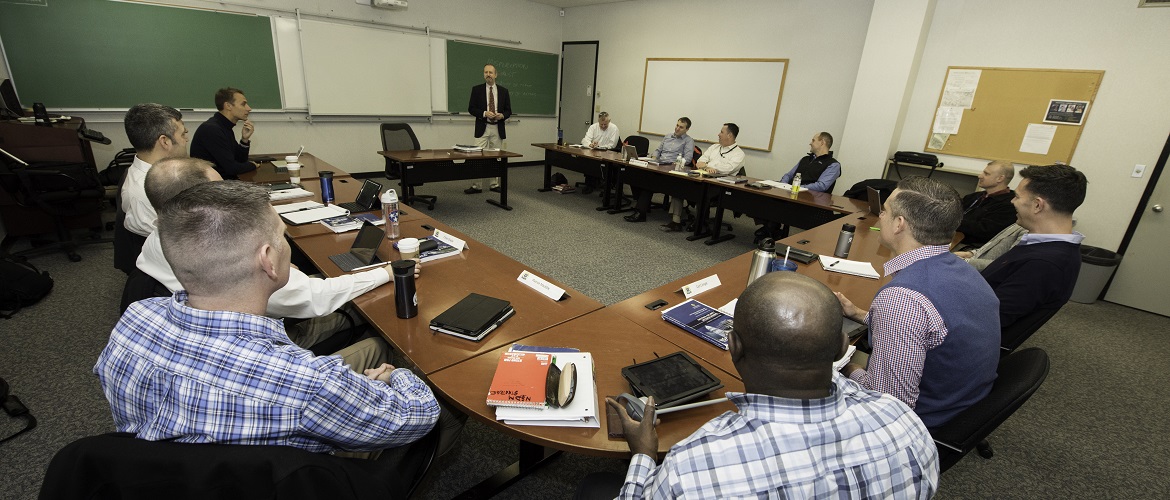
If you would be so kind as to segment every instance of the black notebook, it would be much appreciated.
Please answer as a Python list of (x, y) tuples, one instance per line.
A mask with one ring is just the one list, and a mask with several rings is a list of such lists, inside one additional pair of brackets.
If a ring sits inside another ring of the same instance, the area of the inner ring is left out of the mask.
[(475, 293), (472, 293), (433, 319), (430, 323), (430, 329), (463, 338), (477, 341), (481, 339), (513, 315), (514, 311), (509, 302)]

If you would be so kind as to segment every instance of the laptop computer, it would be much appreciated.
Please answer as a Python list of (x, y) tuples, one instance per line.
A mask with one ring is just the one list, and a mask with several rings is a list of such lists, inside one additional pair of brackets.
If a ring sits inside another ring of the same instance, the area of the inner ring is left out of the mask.
[(17, 95), (14, 87), (10, 79), (5, 79), (0, 84), (0, 99), (2, 99), (2, 104), (4, 108), (11, 112), (17, 117), (24, 117), (26, 115)]
[(348, 210), (352, 213), (363, 212), (377, 210), (381, 209), (378, 197), (383, 185), (366, 178), (354, 202), (341, 203), (337, 205)]
[(871, 186), (867, 186), (868, 203), (870, 212), (874, 215), (879, 215), (882, 211), (882, 198), (879, 190), (876, 189)]
[(383, 263), (377, 256), (377, 251), (386, 235), (384, 229), (366, 221), (356, 236), (353, 244), (347, 253), (331, 255), (329, 259), (345, 272), (349, 272), (379, 265)]
[(636, 147), (632, 145), (624, 145), (622, 148), (622, 158), (625, 162), (631, 159), (635, 159), (638, 157)]

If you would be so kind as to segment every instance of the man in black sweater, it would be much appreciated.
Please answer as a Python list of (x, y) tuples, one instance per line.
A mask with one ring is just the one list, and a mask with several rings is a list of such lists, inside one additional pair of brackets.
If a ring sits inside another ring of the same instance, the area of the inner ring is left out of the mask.
[(1087, 180), (1084, 174), (1069, 165), (1030, 166), (1020, 171), (1022, 179), (1011, 202), (1017, 212), (1018, 224), (1029, 231), (1016, 246), (990, 264), (981, 272), (1000, 300), (1000, 315), (1003, 338), (1008, 339), (1014, 328), (1026, 329), (1032, 320), (1016, 323), (1034, 313), (1055, 313), (1069, 300), (1081, 266), (1080, 244), (1085, 236), (1073, 230), (1073, 212), (1084, 200), (1087, 189)]
[[(190, 145), (190, 156), (211, 161), (223, 179), (237, 179), (239, 174), (250, 172), (257, 168), (255, 163), (248, 161), (250, 142), (254, 129), (252, 122), (248, 119), (251, 109), (243, 92), (236, 88), (227, 87), (218, 90), (215, 95), (215, 103), (218, 111), (198, 127)], [(242, 121), (241, 139), (237, 142), (233, 129), (236, 124)]]
[(966, 195), (962, 200), (964, 212), (958, 231), (964, 233), (965, 239), (960, 243), (965, 247), (977, 247), (987, 242), (1002, 230), (1016, 221), (1016, 211), (1012, 204), (1013, 193), (1008, 186), (1014, 175), (1014, 167), (1010, 161), (998, 160), (989, 163), (978, 177), (978, 187), (984, 190)]

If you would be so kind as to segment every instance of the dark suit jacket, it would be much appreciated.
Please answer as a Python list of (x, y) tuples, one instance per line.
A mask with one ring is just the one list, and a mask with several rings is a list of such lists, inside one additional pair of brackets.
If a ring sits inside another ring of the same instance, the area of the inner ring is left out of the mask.
[[(469, 103), (468, 112), (476, 118), (475, 127), (475, 137), (482, 137), (489, 123), (483, 117), (487, 108), (486, 83), (472, 87)], [(495, 110), (505, 116), (500, 120), (495, 124), (498, 128), (498, 134), (501, 139), (506, 139), (505, 121), (512, 115), (509, 93), (507, 89), (496, 83), (498, 102)]]
[(1010, 189), (1003, 193), (992, 196), (973, 209), (969, 208), (982, 196), (983, 192), (979, 191), (968, 195), (962, 199), (963, 209), (966, 211), (957, 230), (963, 233), (965, 237), (962, 243), (966, 245), (979, 246), (988, 241), (1005, 228), (1016, 222), (1016, 211), (1011, 201), (1015, 193)]

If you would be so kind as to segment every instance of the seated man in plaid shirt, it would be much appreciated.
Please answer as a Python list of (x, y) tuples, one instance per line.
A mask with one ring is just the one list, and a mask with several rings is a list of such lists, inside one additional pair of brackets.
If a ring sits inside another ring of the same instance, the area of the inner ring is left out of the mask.
[(110, 405), (117, 429), (147, 440), (252, 445), (287, 445), (313, 452), (373, 452), (410, 443), (430, 432), (440, 415), (440, 406), (428, 386), (410, 371), (387, 364), (387, 348), (381, 339), (368, 339), (351, 347), (361, 352), (345, 357), (355, 366), (347, 367), (340, 356), (317, 356), (291, 342), (280, 320), (263, 316), (269, 297), (289, 280), (291, 250), (284, 236), (284, 224), (272, 208), (265, 188), (235, 181), (201, 183), (179, 193), (159, 209), (158, 232), (164, 254), (184, 288), (172, 297), (148, 299), (132, 304), (115, 327), (94, 368)]
[[(633, 456), (620, 491), (619, 498), (930, 498), (937, 491), (939, 475), (938, 452), (925, 426), (907, 405), (890, 396), (867, 390), (833, 370), (834, 360), (843, 355), (848, 343), (841, 331), (841, 310), (831, 291), (815, 280), (795, 273), (770, 273), (752, 283), (741, 296), (735, 311), (735, 328), (729, 337), (731, 357), (744, 382), (746, 393), (726, 393), (739, 410), (718, 416), (672, 448), (660, 465), (654, 462), (658, 447), (652, 399), (647, 405), (647, 415), (639, 423), (630, 419), (623, 407), (610, 398), (606, 402), (622, 415), (623, 425)], [(587, 478), (585, 488), (601, 490), (606, 482)], [(596, 491), (597, 496), (613, 496), (614, 483), (609, 491)], [(579, 498), (595, 494), (581, 490)]]

